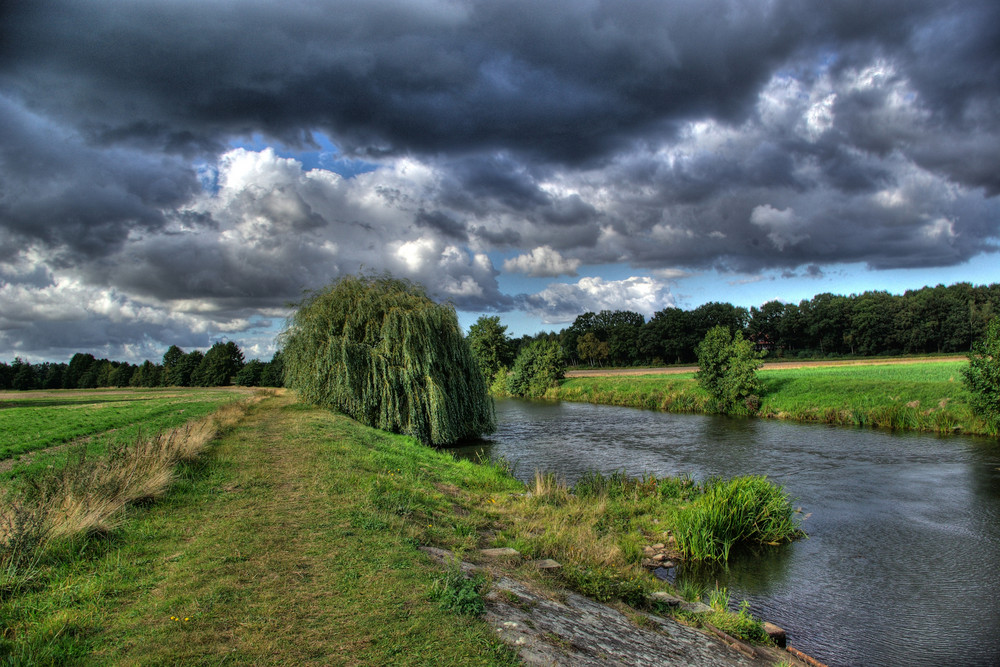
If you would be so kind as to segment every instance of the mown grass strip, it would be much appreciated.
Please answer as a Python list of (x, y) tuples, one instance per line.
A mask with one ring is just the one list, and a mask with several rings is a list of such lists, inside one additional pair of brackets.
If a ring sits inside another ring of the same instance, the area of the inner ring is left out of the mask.
[(42, 450), (77, 442), (85, 446), (88, 454), (101, 454), (113, 445), (132, 441), (140, 435), (152, 436), (159, 432), (208, 415), (222, 405), (239, 399), (244, 393), (231, 389), (207, 389), (203, 390), (158, 390), (63, 392), (20, 392), (15, 397), (17, 402), (0, 401), (0, 479), (35, 475), (40, 470), (59, 465), (65, 461), (68, 453), (65, 447), (49, 453)]

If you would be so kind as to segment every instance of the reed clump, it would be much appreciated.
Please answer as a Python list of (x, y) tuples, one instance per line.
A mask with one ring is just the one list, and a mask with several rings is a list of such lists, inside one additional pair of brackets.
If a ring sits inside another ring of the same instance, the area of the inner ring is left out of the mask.
[(678, 554), (692, 560), (726, 560), (733, 546), (739, 543), (762, 544), (790, 541), (803, 534), (796, 523), (793, 510), (783, 490), (762, 477), (743, 477), (728, 481), (712, 480), (700, 483), (688, 477), (630, 476), (623, 472), (605, 473), (587, 472), (572, 487), (553, 475), (536, 472), (525, 496), (511, 498), (501, 509), (507, 515), (506, 528), (497, 535), (500, 546), (511, 546), (532, 558), (552, 558), (563, 564), (561, 575), (566, 585), (599, 599), (639, 600), (648, 584), (642, 565), (648, 547), (675, 539)]
[(727, 481), (715, 481), (707, 483), (701, 496), (677, 517), (676, 530), (678, 545), (685, 556), (696, 560), (727, 561), (731, 550), (737, 544), (777, 544), (790, 541), (802, 535), (789, 500), (782, 487), (774, 484), (762, 476), (743, 476)]

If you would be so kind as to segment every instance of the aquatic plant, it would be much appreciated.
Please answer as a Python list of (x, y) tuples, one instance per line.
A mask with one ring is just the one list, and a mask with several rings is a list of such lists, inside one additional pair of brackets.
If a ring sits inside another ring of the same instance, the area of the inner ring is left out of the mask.
[(719, 481), (707, 484), (704, 494), (677, 516), (676, 533), (679, 547), (686, 556), (694, 559), (726, 561), (733, 546), (741, 543), (756, 544), (772, 544), (791, 540), (801, 535), (793, 510), (782, 487), (774, 484), (762, 476), (744, 476), (725, 481)]

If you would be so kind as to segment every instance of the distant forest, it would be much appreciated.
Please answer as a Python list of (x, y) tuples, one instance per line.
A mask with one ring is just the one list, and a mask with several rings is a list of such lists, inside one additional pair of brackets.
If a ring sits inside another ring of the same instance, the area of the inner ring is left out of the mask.
[(948, 286), (940, 285), (893, 295), (884, 291), (871, 291), (858, 295), (842, 296), (824, 293), (795, 304), (773, 301), (748, 309), (716, 301), (689, 311), (671, 307), (655, 313), (648, 321), (638, 312), (607, 310), (578, 316), (572, 325), (559, 332), (538, 334), (513, 341), (518, 347), (537, 339), (558, 340), (570, 365), (630, 366), (693, 363), (696, 359), (695, 348), (713, 326), (722, 325), (742, 333), (770, 358), (805, 358), (966, 352), (985, 331), (990, 320), (1000, 312), (1000, 284), (976, 286), (966, 282)]
[[(695, 348), (712, 326), (721, 325), (742, 333), (770, 358), (801, 358), (966, 352), (985, 331), (990, 320), (1000, 312), (1000, 284), (979, 285), (961, 283), (926, 287), (896, 296), (882, 290), (847, 296), (824, 293), (792, 305), (773, 301), (748, 309), (714, 301), (689, 311), (671, 307), (655, 313), (647, 322), (641, 313), (620, 310), (583, 313), (568, 327), (558, 332), (541, 333), (514, 340), (514, 356), (520, 347), (536, 340), (558, 340), (570, 365), (635, 366), (695, 362)], [(283, 370), (280, 350), (269, 363), (255, 360), (246, 363), (235, 342), (217, 343), (205, 353), (196, 350), (186, 353), (175, 345), (170, 347), (159, 364), (148, 361), (138, 365), (95, 358), (93, 354), (76, 353), (68, 363), (29, 363), (18, 358), (10, 364), (0, 362), (0, 390), (117, 387), (203, 386), (282, 386)]]
[(108, 387), (217, 386), (232, 385), (281, 387), (283, 375), (281, 353), (277, 353), (268, 363), (254, 359), (245, 364), (242, 352), (236, 343), (217, 343), (204, 353), (198, 350), (187, 353), (175, 345), (170, 346), (159, 365), (149, 361), (136, 365), (125, 362), (97, 359), (90, 353), (75, 353), (68, 363), (49, 363), (31, 364), (18, 358), (10, 364), (0, 362), (0, 390), (65, 389)]

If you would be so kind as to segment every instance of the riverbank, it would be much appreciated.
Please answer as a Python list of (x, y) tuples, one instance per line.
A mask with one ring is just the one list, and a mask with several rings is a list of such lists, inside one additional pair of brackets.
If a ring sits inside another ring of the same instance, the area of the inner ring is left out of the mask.
[[(500, 465), (478, 465), (417, 444), (414, 440), (366, 428), (340, 415), (294, 403), (287, 393), (250, 406), (241, 422), (226, 428), (202, 458), (179, 464), (171, 491), (161, 498), (132, 506), (100, 531), (76, 536), (49, 548), (17, 591), (0, 586), (0, 653), (18, 663), (166, 664), (170, 663), (297, 664), (343, 662), (353, 664), (518, 664), (521, 658), (479, 616), (458, 614), (448, 602), (466, 600), (448, 586), (450, 574), (418, 548), (429, 544), (463, 556), (486, 547), (517, 543), (528, 560), (506, 564), (497, 572), (556, 600), (566, 586), (587, 589), (641, 626), (652, 607), (647, 594), (667, 587), (638, 564), (644, 539), (631, 537), (639, 552), (623, 555), (612, 548), (597, 554), (573, 554), (578, 542), (551, 540), (531, 508), (551, 512), (566, 504), (565, 489), (555, 484), (531, 494)], [(743, 624), (747, 618), (718, 609), (706, 617), (680, 617), (686, 624), (724, 627), (728, 618)], [(560, 556), (562, 567), (548, 572), (530, 564), (544, 555)], [(704, 650), (719, 652), (720, 660), (731, 650), (704, 634)], [(623, 607), (623, 598), (650, 608)], [(605, 518), (605, 533), (620, 530)], [(557, 646), (567, 640), (553, 634), (548, 639)]]
[[(808, 422), (932, 432), (997, 436), (988, 426), (971, 412), (961, 374), (968, 361), (945, 358), (918, 358), (909, 361), (897, 360), (861, 363), (851, 361), (808, 365), (795, 363), (770, 365), (758, 372), (763, 391), (758, 417)], [(646, 373), (641, 375), (613, 374), (569, 377), (546, 394), (545, 398), (690, 413), (709, 413), (711, 403), (709, 395), (699, 387), (694, 377), (695, 368), (679, 373)]]

